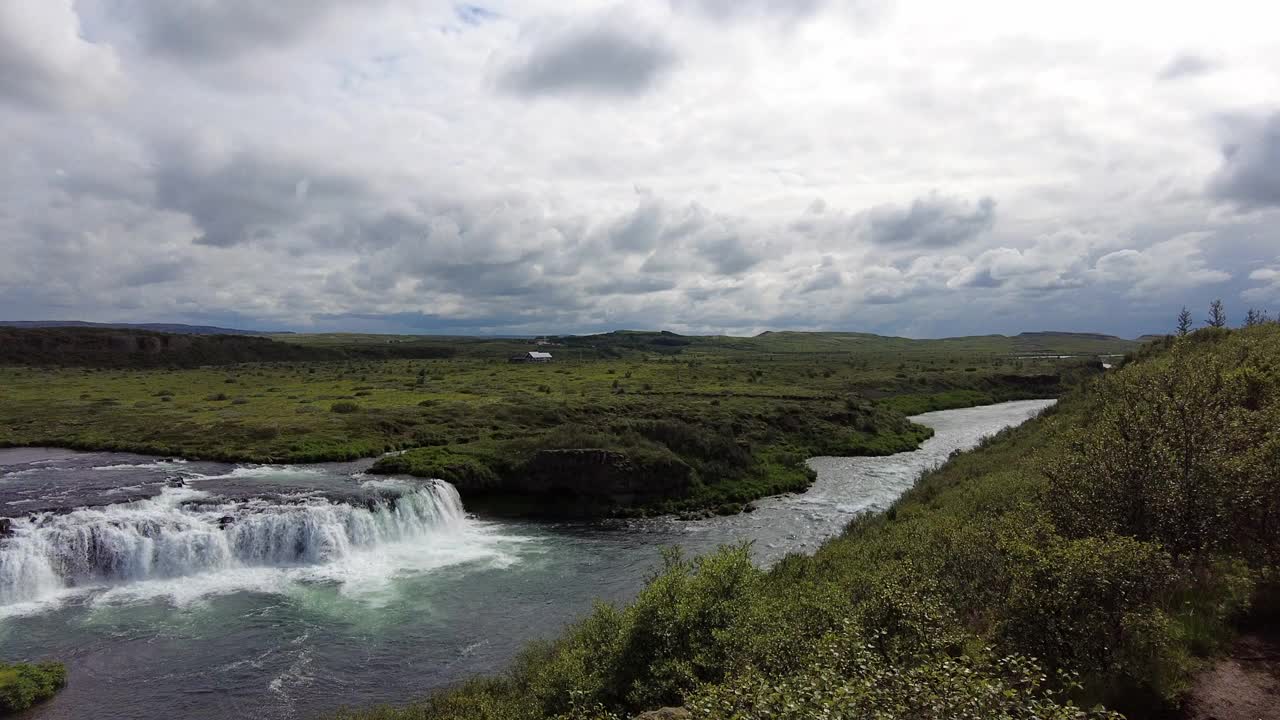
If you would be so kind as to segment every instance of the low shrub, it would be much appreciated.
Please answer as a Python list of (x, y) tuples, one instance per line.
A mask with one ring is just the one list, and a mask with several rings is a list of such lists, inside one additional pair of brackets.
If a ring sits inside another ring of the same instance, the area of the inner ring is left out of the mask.
[(18, 713), (50, 698), (66, 684), (66, 668), (60, 663), (49, 663), (0, 665), (0, 711), (7, 713)]

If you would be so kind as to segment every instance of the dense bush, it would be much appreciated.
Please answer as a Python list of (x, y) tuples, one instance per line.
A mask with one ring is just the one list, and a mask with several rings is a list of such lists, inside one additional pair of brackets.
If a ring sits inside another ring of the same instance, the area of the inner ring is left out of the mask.
[(768, 718), (772, 720), (810, 720), (814, 718), (907, 718), (917, 720), (1118, 720), (1121, 716), (1103, 711), (1085, 712), (1071, 704), (1060, 688), (1070, 687), (1070, 682), (1051, 684), (1036, 663), (1016, 656), (987, 661), (942, 653), (893, 663), (871, 645), (859, 641), (860, 632), (844, 632), (825, 637), (810, 653), (810, 659), (801, 670), (773, 677), (753, 669), (737, 675), (727, 683), (704, 686), (687, 703), (697, 718)]
[(61, 663), (42, 663), (40, 664), (16, 664), (8, 665), (0, 664), (0, 713), (17, 713), (52, 697), (66, 683), (66, 671)]
[(1216, 330), (1212, 335), (1221, 338), (1210, 353), (1200, 332), (1176, 343), (1165, 355), (1129, 368), (1099, 384), (1085, 411), (1090, 421), (1071, 432), (1067, 451), (1050, 469), (1049, 505), (1064, 532), (1079, 535), (1110, 531), (1158, 542), (1176, 555), (1205, 557), (1228, 548), (1260, 562), (1276, 556), (1280, 527), (1280, 437), (1275, 432), (1280, 416), (1274, 339), (1261, 332), (1241, 332), (1229, 337)]

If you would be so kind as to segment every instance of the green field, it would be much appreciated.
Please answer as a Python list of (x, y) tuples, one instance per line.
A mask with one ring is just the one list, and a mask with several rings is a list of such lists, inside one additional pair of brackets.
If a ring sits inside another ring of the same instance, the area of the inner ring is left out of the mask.
[[(407, 450), (379, 462), (378, 470), (442, 478), (457, 484), (468, 500), (491, 500), (495, 508), (524, 513), (538, 509), (512, 500), (540, 495), (572, 495), (586, 514), (707, 510), (735, 512), (757, 497), (806, 488), (811, 480), (803, 459), (818, 454), (884, 454), (915, 448), (929, 431), (904, 419), (915, 412), (1058, 394), (1063, 377), (1087, 372), (1099, 352), (1123, 352), (1134, 344), (1088, 336), (988, 337), (920, 342), (864, 335), (773, 333), (751, 338), (712, 338), (625, 332), (598, 336), (551, 338), (541, 347), (527, 340), (330, 335), (277, 337), (295, 348), (327, 348), (356, 355), (387, 344), (400, 351), (450, 355), (443, 359), (354, 359), (186, 367), (183, 356), (168, 357), (177, 367), (0, 367), (0, 444), (119, 450), (227, 461), (304, 462), (351, 459)], [(584, 475), (572, 450), (606, 450), (605, 465), (566, 487), (564, 478)], [(509, 355), (540, 347), (556, 355), (552, 364), (512, 364)], [(152, 353), (145, 362), (164, 365), (167, 356)], [(621, 485), (642, 487), (640, 492), (619, 493)]]
[(841, 718), (925, 719), (1120, 720), (1108, 707), (1135, 719), (1178, 717), (1193, 675), (1226, 648), (1241, 627), (1274, 628), (1280, 604), (1280, 325), (1232, 331), (1212, 329), (1147, 345), (1116, 371), (1083, 382), (1043, 416), (1000, 434), (927, 475), (886, 513), (860, 516), (812, 556), (793, 555), (766, 571), (754, 568), (744, 547), (692, 560), (673, 555), (635, 602), (624, 607), (601, 606), (554, 642), (532, 646), (508, 672), (435, 695), (411, 707), (341, 713), (346, 720), (618, 720), (661, 706), (683, 706), (695, 717), (715, 720)]

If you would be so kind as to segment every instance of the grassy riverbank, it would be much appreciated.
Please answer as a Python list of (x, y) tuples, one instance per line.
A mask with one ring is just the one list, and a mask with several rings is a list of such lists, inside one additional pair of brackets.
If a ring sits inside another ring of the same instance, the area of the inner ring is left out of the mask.
[[(551, 341), (556, 363), (531, 365), (507, 363), (508, 355), (527, 341), (459, 339), (381, 339), (359, 336), (291, 336), (292, 347), (357, 356), (378, 347), (450, 356), (437, 359), (320, 361), (153, 368), (157, 356), (148, 356), (145, 367), (0, 367), (0, 444), (58, 446), (247, 462), (311, 462), (352, 459), (409, 450), (379, 463), (379, 470), (439, 477), (456, 483), (467, 498), (526, 513), (540, 504), (587, 514), (699, 510), (735, 512), (753, 498), (806, 488), (811, 480), (802, 460), (817, 454), (884, 454), (915, 448), (929, 430), (905, 420), (909, 413), (1058, 394), (1064, 377), (1086, 372), (1087, 358), (1040, 357), (1069, 349), (1117, 349), (1124, 341), (1065, 335), (1018, 340), (1004, 337), (917, 341), (859, 335), (782, 333), (751, 338), (689, 338), (663, 333), (621, 333)], [(234, 347), (273, 342), (257, 338), (231, 338)], [(556, 503), (522, 502), (534, 496), (556, 496)]]
[(1104, 718), (1098, 702), (1136, 718), (1159, 717), (1177, 707), (1197, 667), (1223, 649), (1241, 620), (1273, 617), (1280, 606), (1280, 362), (1280, 326), (1206, 332), (1146, 350), (1125, 368), (1081, 387), (1040, 418), (997, 436), (926, 476), (887, 513), (859, 518), (811, 557), (791, 556), (767, 572), (754, 569), (742, 547), (692, 561), (670, 555), (666, 567), (629, 607), (600, 607), (554, 642), (530, 648), (507, 674), (475, 681), (411, 707), (343, 714), (364, 720), (413, 718), (509, 720), (615, 718), (662, 706), (683, 705), (702, 718)]

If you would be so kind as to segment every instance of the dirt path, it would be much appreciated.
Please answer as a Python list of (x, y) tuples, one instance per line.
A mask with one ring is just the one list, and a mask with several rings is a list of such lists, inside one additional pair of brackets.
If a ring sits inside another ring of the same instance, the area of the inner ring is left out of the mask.
[(1280, 720), (1280, 633), (1244, 635), (1235, 642), (1229, 656), (1219, 661), (1196, 678), (1188, 703), (1185, 720)]

